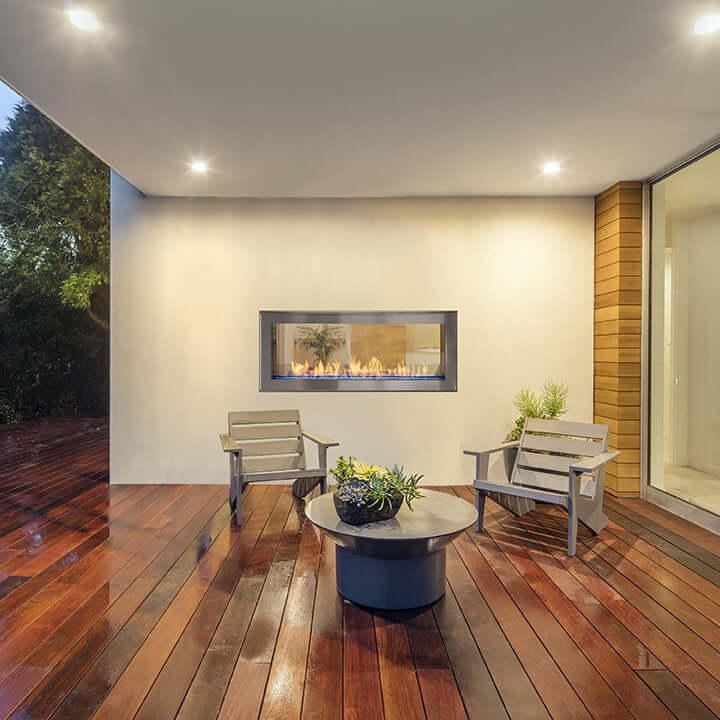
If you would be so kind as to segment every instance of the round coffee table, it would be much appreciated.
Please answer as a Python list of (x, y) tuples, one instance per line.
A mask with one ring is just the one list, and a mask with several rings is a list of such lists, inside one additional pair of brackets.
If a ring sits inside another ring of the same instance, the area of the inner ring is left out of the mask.
[(389, 520), (357, 526), (347, 524), (338, 517), (331, 492), (310, 500), (304, 511), (310, 522), (328, 534), (336, 544), (336, 575), (338, 590), (346, 598), (357, 604), (382, 609), (409, 609), (431, 604), (445, 593), (446, 547), (450, 541), (477, 521), (477, 511), (471, 504), (453, 495), (423, 489), (423, 498), (413, 501), (413, 512), (404, 504), (396, 516)]

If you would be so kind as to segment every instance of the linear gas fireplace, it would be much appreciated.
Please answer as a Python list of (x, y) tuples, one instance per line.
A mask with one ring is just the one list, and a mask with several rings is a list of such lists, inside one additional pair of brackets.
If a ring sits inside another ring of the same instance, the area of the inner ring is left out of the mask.
[(457, 391), (457, 311), (415, 312), (289, 312), (261, 311), (260, 316), (260, 391)]

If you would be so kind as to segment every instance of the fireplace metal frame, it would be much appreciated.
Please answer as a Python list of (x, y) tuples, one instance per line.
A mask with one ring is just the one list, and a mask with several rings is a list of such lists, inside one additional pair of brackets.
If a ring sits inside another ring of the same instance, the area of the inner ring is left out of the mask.
[[(429, 392), (457, 392), (457, 311), (349, 311), (345, 312), (283, 311), (260, 311), (260, 377), (259, 388), (261, 392), (330, 392), (335, 391), (384, 392), (410, 391)], [(272, 365), (273, 326), (277, 323), (329, 323), (443, 324), (445, 377), (436, 379), (390, 378), (273, 378)]]

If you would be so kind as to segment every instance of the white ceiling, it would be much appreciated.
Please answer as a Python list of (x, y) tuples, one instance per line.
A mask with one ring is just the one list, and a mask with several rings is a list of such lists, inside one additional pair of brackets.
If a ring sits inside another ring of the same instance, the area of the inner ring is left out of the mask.
[[(0, 0), (0, 76), (148, 195), (279, 196), (496, 195), (593, 194), (619, 179), (641, 179), (720, 133), (720, 33), (699, 38), (691, 31), (696, 18), (714, 6), (693, 0), (249, 0), (89, 0), (81, 6), (95, 11), (103, 26), (97, 34), (82, 33), (68, 24), (64, 0)], [(206, 159), (212, 171), (205, 177), (190, 174), (186, 163), (193, 158)], [(552, 158), (561, 161), (564, 171), (553, 178), (540, 175), (539, 166)]]

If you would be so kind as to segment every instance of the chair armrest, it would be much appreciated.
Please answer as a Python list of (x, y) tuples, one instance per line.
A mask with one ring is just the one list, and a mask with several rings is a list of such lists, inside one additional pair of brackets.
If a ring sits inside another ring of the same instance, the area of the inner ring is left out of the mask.
[(463, 453), (467, 455), (475, 456), (479, 456), (488, 455), (493, 453), (502, 451), (506, 449), (519, 447), (519, 441), (514, 441), (512, 442), (506, 443), (498, 447), (480, 451), (464, 450)]
[(593, 457), (587, 458), (571, 465), (570, 468), (570, 473), (579, 474), (593, 473), (615, 458), (620, 455), (620, 451), (609, 451)]
[(242, 453), (242, 448), (235, 446), (235, 441), (233, 441), (228, 433), (219, 433), (220, 440), (223, 451), (225, 452)]
[(340, 443), (319, 434), (308, 431), (303, 431), (302, 436), (310, 440), (320, 446), (326, 447), (335, 447), (340, 445)]

